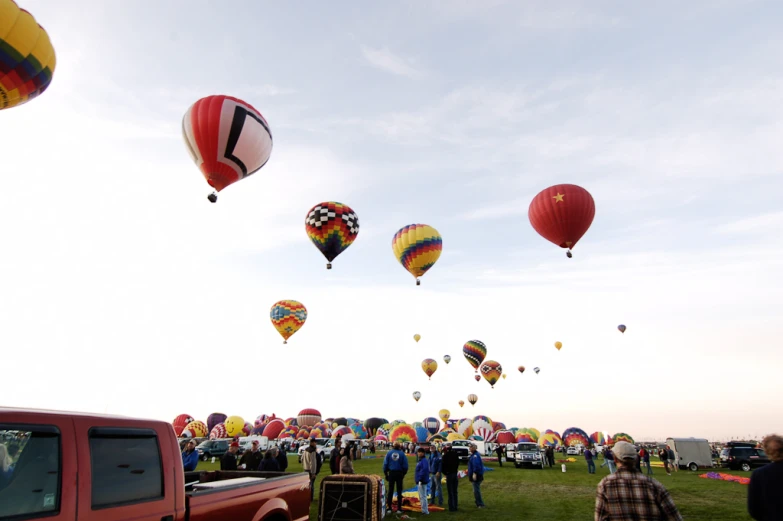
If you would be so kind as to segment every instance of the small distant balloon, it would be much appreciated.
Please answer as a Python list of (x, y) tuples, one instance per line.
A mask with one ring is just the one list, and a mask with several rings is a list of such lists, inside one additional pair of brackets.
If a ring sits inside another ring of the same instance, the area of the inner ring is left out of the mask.
[(421, 335), (417, 334), (416, 333), (413, 337), (416, 342), (418, 343), (420, 340), (421, 339)]
[(446, 409), (441, 409), (439, 412), (439, 416), (441, 420), (445, 423), (449, 420), (450, 416), (450, 411)]
[(624, 333), (626, 330), (626, 326), (622, 324), (618, 325), (618, 330), (622, 333)]
[(438, 366), (437, 362), (433, 359), (428, 358), (423, 360), (421, 364), (423, 370), (431, 380), (431, 376), (436, 372)]
[(508, 374), (503, 373), (502, 376), (503, 379), (506, 379), (507, 375)]
[(481, 376), (479, 375), (475, 375), (474, 377), (475, 381), (479, 382), (481, 378)]
[(525, 369), (525, 367), (521, 365), (518, 367), (518, 371), (521, 373), (524, 373)]
[(465, 402), (462, 400), (461, 399), (458, 403), (460, 407), (463, 407)]
[(417, 391), (413, 393), (413, 397), (416, 402), (418, 402), (419, 401), (421, 397), (421, 393), (418, 391)]
[(562, 347), (562, 342), (558, 341), (557, 340), (554, 344), (554, 345), (559, 351)]
[(478, 400), (478, 398), (476, 394), (469, 394), (468, 397), (468, 401), (473, 407)]
[(534, 371), (537, 375), (540, 371), (540, 368), (539, 367), (535, 367), (534, 370)]
[(449, 364), (451, 360), (451, 356), (449, 355), (445, 355), (443, 358), (444, 362), (447, 364)]

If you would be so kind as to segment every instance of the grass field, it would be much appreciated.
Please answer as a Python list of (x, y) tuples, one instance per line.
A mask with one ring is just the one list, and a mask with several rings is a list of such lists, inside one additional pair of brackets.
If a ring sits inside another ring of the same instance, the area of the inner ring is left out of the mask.
[[(593, 520), (596, 485), (609, 471), (599, 467), (595, 475), (588, 474), (586, 464), (580, 456), (575, 463), (567, 463), (567, 473), (562, 473), (559, 463), (554, 469), (516, 469), (510, 462), (499, 468), (496, 462), (484, 464), (494, 470), (486, 473), (482, 489), (483, 498), (487, 508), (482, 510), (476, 509), (472, 495), (472, 489), (467, 479), (459, 481), (459, 512), (433, 512), (431, 516), (444, 517), (454, 521), (515, 520), (522, 518), (541, 520)], [(684, 518), (688, 520), (751, 520), (746, 511), (747, 486), (737, 483), (699, 478), (698, 475), (706, 471), (692, 472), (683, 470), (668, 477), (662, 469), (654, 469), (654, 477), (667, 487)], [(378, 453), (374, 459), (362, 459), (354, 462), (356, 474), (382, 474), (382, 453)], [(316, 482), (316, 500), (311, 507), (311, 520), (317, 520), (317, 503), (320, 478), (329, 474), (327, 461)], [(289, 455), (289, 472), (296, 472), (302, 469), (295, 455)], [(412, 488), (414, 459), (410, 457), (411, 469), (404, 482), (404, 489)], [(211, 470), (220, 468), (217, 463), (200, 462), (197, 470)], [(727, 473), (748, 477), (749, 473), (720, 470)], [(424, 518), (421, 514), (408, 512), (414, 518)]]

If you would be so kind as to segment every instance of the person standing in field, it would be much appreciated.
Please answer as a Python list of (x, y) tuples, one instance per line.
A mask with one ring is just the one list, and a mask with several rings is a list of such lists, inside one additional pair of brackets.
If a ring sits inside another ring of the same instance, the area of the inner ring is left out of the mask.
[(504, 449), (502, 445), (498, 445), (495, 450), (496, 455), (497, 454), (499, 466), (502, 467), (502, 462), (504, 453)]
[(670, 473), (669, 465), (668, 450), (664, 448), (665, 449), (660, 449), (659, 454), (660, 460), (662, 461), (665, 471), (667, 475), (671, 476), (671, 471)]
[(643, 462), (646, 469), (646, 474), (649, 476), (653, 475), (653, 472), (651, 468), (650, 459), (650, 453), (649, 449), (642, 447), (640, 454)]
[(667, 444), (666, 451), (667, 449), (668, 458), (672, 467), (674, 471), (678, 472), (679, 470), (679, 463), (678, 458), (674, 451)]
[(196, 449), (196, 441), (192, 439), (187, 442), (186, 449), (182, 452), (182, 456), (184, 471), (195, 471), (198, 464), (199, 455)]
[(392, 502), (395, 486), (397, 490), (398, 506), (398, 512), (402, 512), (403, 496), (402, 497), (403, 490), (402, 485), (404, 477), (408, 470), (408, 463), (406, 454), (402, 451), (400, 442), (395, 441), (393, 445), (393, 449), (388, 452), (384, 458), (383, 469), (384, 474), (389, 485), (386, 502), (387, 511), (391, 512)]
[(757, 521), (778, 520), (783, 519), (783, 437), (778, 435), (769, 435), (763, 439), (762, 446), (771, 463), (753, 471), (748, 488), (748, 511), (751, 517)]
[(339, 464), (340, 474), (355, 474), (354, 469), (352, 461), (352, 454), (356, 454), (352, 450), (352, 443), (349, 443), (348, 447), (342, 450), (342, 456)]
[(229, 447), (229, 450), (221, 457), (220, 462), (220, 467), (221, 471), (237, 471), (237, 453), (239, 449), (239, 444), (236, 442), (232, 442)]
[(613, 452), (611, 448), (607, 447), (604, 451), (604, 462), (600, 467), (608, 466), (609, 468), (610, 474), (614, 474), (616, 470), (615, 465)]
[(252, 441), (251, 450), (246, 450), (242, 455), (239, 462), (239, 468), (247, 470), (254, 470), (258, 468), (261, 462), (263, 455), (259, 449), (260, 445), (259, 440), (256, 439)]
[(429, 463), (425, 455), (426, 453), (424, 448), (420, 447), (417, 450), (417, 457), (418, 461), (415, 470), (415, 480), (418, 490), (418, 495), (420, 502), (422, 514), (429, 515), (428, 507), (427, 486), (430, 482), (430, 472)]
[(459, 456), (456, 452), (452, 450), (450, 445), (445, 445), (441, 465), (442, 472), (446, 478), (449, 511), (454, 512), (458, 510), (458, 478)]
[(584, 456), (587, 463), (588, 469), (588, 474), (595, 474), (596, 470), (595, 463), (593, 459), (593, 454), (589, 448), (584, 451)]
[(442, 458), (435, 445), (431, 445), (429, 459), (428, 458), (430, 477), (430, 481), (431, 497), (429, 503), (434, 505), (437, 498), (439, 507), (443, 505), (442, 478)]
[(318, 468), (318, 463), (317, 444), (315, 439), (310, 439), (309, 445), (302, 454), (302, 461), (303, 471), (309, 473), (310, 481), (311, 503), (314, 499), (314, 484), (317, 476)]
[(484, 469), (483, 462), (479, 453), (477, 452), (476, 445), (471, 444), (469, 449), (470, 453), (468, 464), (468, 476), (473, 486), (474, 496), (477, 508), (485, 508), (481, 492), (481, 484), (484, 478)]
[(330, 454), (330, 470), (332, 475), (340, 474), (339, 462), (340, 462), (342, 446), (341, 437), (337, 437), (335, 440), (335, 444)]
[(614, 445), (614, 456), (619, 467), (617, 472), (603, 478), (597, 488), (594, 521), (622, 521), (635, 520), (682, 521), (683, 519), (666, 488), (660, 483), (636, 470), (635, 461), (638, 455), (634, 446), (628, 442), (620, 441)]
[(551, 468), (554, 466), (554, 448), (551, 446), (547, 446), (545, 450), (545, 455), (548, 466)]

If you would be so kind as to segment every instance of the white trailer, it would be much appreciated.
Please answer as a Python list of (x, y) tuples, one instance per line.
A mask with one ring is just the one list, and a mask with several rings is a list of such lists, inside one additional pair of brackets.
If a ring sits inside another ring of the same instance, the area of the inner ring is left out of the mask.
[(711, 448), (707, 439), (695, 438), (667, 438), (666, 443), (675, 453), (675, 463), (680, 467), (686, 467), (693, 471), (697, 471), (700, 468), (710, 468), (714, 466)]

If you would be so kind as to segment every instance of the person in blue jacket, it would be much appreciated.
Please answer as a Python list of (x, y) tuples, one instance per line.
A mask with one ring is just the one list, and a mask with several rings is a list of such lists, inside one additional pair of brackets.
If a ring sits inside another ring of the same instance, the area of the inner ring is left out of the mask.
[(393, 449), (388, 452), (384, 458), (383, 469), (384, 474), (389, 485), (386, 502), (387, 511), (391, 511), (393, 494), (396, 485), (398, 495), (398, 512), (402, 512), (403, 497), (402, 496), (403, 490), (402, 486), (404, 477), (407, 473), (408, 469), (408, 461), (406, 455), (400, 450), (401, 444), (396, 440), (393, 445)]
[(427, 515), (429, 514), (428, 508), (427, 487), (430, 482), (430, 469), (429, 462), (425, 455), (426, 453), (425, 449), (420, 446), (417, 450), (417, 454), (418, 462), (415, 469), (415, 481), (418, 488), (418, 495), (421, 505), (421, 510), (422, 514)]
[(442, 478), (442, 459), (440, 454), (435, 446), (431, 444), (429, 459), (429, 467), (431, 483), (431, 490), (430, 503), (434, 505), (437, 497), (439, 507), (443, 505)]
[(196, 445), (195, 440), (191, 440), (187, 443), (185, 451), (182, 452), (182, 456), (184, 471), (195, 471), (197, 466), (199, 457), (196, 450)]
[(480, 455), (477, 451), (475, 445), (471, 444), (469, 449), (470, 453), (468, 464), (468, 475), (469, 479), (472, 483), (473, 487), (475, 501), (478, 508), (483, 508), (485, 507), (481, 493), (481, 484), (484, 478), (484, 466)]

